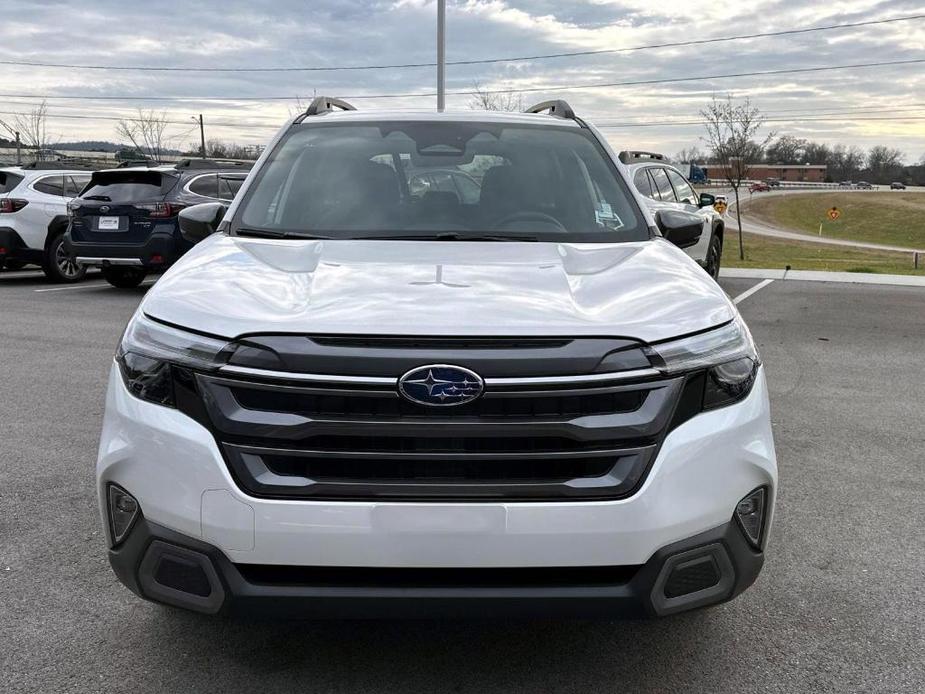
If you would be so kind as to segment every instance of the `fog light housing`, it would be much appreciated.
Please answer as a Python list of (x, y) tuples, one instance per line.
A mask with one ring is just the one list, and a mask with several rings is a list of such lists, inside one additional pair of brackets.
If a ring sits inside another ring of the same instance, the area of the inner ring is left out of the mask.
[(111, 483), (108, 488), (108, 508), (111, 534), (113, 547), (119, 544), (125, 539), (132, 528), (140, 513), (140, 507), (136, 499), (126, 491), (117, 485)]
[(746, 539), (757, 549), (761, 550), (765, 523), (767, 492), (766, 487), (759, 487), (738, 502), (735, 509), (735, 517)]

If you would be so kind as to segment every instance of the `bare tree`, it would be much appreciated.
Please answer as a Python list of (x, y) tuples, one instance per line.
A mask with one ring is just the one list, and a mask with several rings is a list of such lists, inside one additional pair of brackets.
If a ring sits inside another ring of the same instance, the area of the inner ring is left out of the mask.
[(877, 183), (884, 183), (901, 175), (905, 154), (900, 150), (881, 145), (877, 145), (870, 149), (867, 156), (867, 166), (870, 171), (873, 178)]
[(228, 145), (223, 141), (216, 139), (209, 139), (206, 144), (206, 152), (205, 156), (209, 158), (214, 158), (221, 159), (230, 157)]
[(35, 150), (35, 158), (43, 161), (49, 148), (49, 140), (47, 130), (47, 105), (44, 100), (26, 114), (15, 114), (9, 122), (0, 121), (1, 125), (11, 134), (15, 137), (18, 135), (20, 141), (28, 148)]
[(790, 135), (782, 135), (774, 142), (767, 147), (765, 153), (765, 161), (770, 164), (794, 164), (803, 163), (808, 142), (806, 139), (800, 138)]
[(480, 84), (476, 83), (470, 99), (467, 105), (472, 110), (503, 111), (517, 112), (525, 109), (522, 95), (511, 90), (484, 90)]
[(711, 149), (716, 164), (735, 195), (740, 259), (745, 259), (739, 197), (739, 189), (748, 176), (752, 164), (760, 160), (763, 150), (775, 134), (770, 132), (760, 143), (755, 139), (763, 125), (764, 120), (758, 108), (752, 105), (747, 97), (740, 103), (736, 103), (730, 94), (724, 99), (718, 99), (714, 96), (710, 104), (701, 113), (707, 134), (704, 140)]
[(120, 120), (115, 127), (118, 136), (129, 141), (135, 150), (154, 160), (160, 160), (165, 150), (169, 147), (170, 141), (165, 134), (169, 124), (166, 112), (157, 113), (153, 110), (145, 111), (139, 108), (136, 118)]
[(689, 148), (685, 148), (677, 152), (672, 160), (680, 164), (700, 164), (704, 163), (707, 157), (697, 146), (694, 146)]
[(831, 148), (829, 158), (827, 162), (829, 174), (833, 177), (833, 180), (852, 179), (859, 173), (864, 166), (866, 159), (866, 154), (859, 147), (853, 146), (849, 148), (842, 144), (838, 144)]

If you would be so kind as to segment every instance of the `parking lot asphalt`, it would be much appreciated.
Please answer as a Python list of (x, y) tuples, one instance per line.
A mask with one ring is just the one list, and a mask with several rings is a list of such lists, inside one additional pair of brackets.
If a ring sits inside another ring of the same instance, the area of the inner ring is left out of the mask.
[[(446, 692), (925, 692), (925, 475), (925, 289), (802, 282), (771, 282), (738, 304), (756, 338), (768, 371), (781, 478), (777, 512), (764, 572), (750, 591), (722, 606), (658, 621), (414, 622), (251, 623), (208, 618), (141, 601), (117, 583), (108, 566), (94, 492), (94, 468), (107, 371), (116, 341), (145, 290), (117, 291), (95, 280), (67, 289), (45, 284), (37, 273), (0, 273), (0, 692), (197, 692), (204, 691)], [(758, 280), (722, 280), (730, 296), (740, 296)]]

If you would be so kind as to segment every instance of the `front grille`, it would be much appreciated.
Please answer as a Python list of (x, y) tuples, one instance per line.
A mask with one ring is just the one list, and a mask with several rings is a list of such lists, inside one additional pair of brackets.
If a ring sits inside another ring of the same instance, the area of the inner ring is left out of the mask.
[[(446, 418), (448, 413), (440, 408), (423, 407), (400, 397), (395, 390), (345, 393), (303, 392), (282, 391), (278, 388), (266, 390), (249, 387), (233, 388), (234, 396), (240, 405), (248, 409), (296, 413), (309, 417), (323, 416), (362, 417)], [(644, 391), (632, 390), (628, 391), (551, 396), (539, 398), (530, 393), (511, 397), (483, 398), (453, 408), (453, 417), (465, 416), (503, 418), (568, 417), (633, 411), (640, 406), (644, 397)]]
[[(570, 358), (583, 365), (612, 364), (615, 343), (623, 364), (639, 375), (633, 380), (574, 371), (577, 376), (543, 375), (543, 360), (520, 361), (517, 378), (507, 377), (501, 366), (516, 359), (517, 350), (485, 363), (486, 391), (474, 402), (452, 407), (428, 407), (398, 396), (397, 379), (411, 363), (416, 366), (414, 345), (421, 342), (429, 358), (441, 349), (478, 352), (487, 340), (438, 340), (369, 338), (371, 359), (389, 369), (369, 375), (369, 363), (342, 358), (337, 349), (356, 350), (364, 338), (302, 338), (302, 342), (324, 350), (328, 365), (353, 366), (354, 372), (283, 372), (241, 364), (245, 354), (264, 361), (267, 350), (252, 345), (293, 346), (295, 338), (252, 338), (234, 366), (216, 374), (197, 374), (194, 381), (178, 385), (179, 406), (211, 429), (235, 480), (244, 491), (258, 497), (304, 499), (511, 500), (612, 499), (630, 495), (642, 481), (676, 412), (686, 380), (652, 378), (624, 340), (536, 340), (544, 355), (558, 343), (567, 345), (557, 358), (557, 369), (566, 370)], [(310, 361), (294, 352), (284, 360), (291, 367)], [(493, 342), (489, 349), (497, 354), (500, 342)]]

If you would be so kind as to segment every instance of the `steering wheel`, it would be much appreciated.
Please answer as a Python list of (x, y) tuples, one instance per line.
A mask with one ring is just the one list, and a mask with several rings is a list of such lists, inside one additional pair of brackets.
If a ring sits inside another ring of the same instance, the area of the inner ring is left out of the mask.
[(541, 222), (555, 227), (560, 231), (566, 231), (565, 227), (554, 217), (548, 214), (537, 211), (519, 211), (510, 214), (504, 217), (500, 220), (494, 223), (493, 228), (500, 229), (518, 222), (528, 223), (533, 222)]

